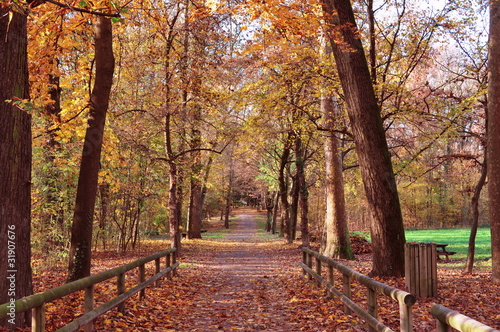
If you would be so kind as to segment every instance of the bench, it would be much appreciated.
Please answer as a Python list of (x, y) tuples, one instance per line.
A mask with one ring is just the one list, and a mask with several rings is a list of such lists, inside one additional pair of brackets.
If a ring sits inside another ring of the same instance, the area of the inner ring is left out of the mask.
[(437, 251), (437, 258), (440, 259), (440, 256), (446, 256), (446, 260), (448, 263), (449, 259), (449, 257), (457, 253), (454, 251), (448, 251), (446, 250), (446, 246), (448, 246), (448, 244), (438, 243), (436, 243)]

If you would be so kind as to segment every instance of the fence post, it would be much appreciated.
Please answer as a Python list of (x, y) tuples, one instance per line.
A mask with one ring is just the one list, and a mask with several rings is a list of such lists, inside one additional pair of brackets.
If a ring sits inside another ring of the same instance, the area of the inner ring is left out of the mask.
[[(302, 254), (302, 263), (305, 265), (307, 265), (307, 254), (303, 249)], [(305, 269), (302, 269), (302, 273), (304, 277), (306, 274), (306, 273)]]
[[(141, 264), (138, 268), (139, 269), (138, 274), (138, 278), (139, 284), (140, 284), (145, 281), (145, 264)], [(145, 289), (141, 289), (139, 293), (139, 298), (142, 299), (145, 297)]]
[(401, 301), (399, 302), (400, 320), (400, 328), (401, 332), (412, 332), (413, 330), (412, 317), (412, 311), (411, 306), (405, 305), (407, 304)]
[[(347, 275), (343, 274), (342, 276), (343, 288), (343, 296), (344, 294), (347, 298), (351, 299), (351, 286), (350, 277)], [(347, 305), (344, 305), (344, 312), (349, 315), (353, 312), (352, 311)]]
[[(367, 301), (367, 311), (372, 317), (377, 318), (378, 315), (377, 310), (377, 295), (376, 291), (369, 287), (367, 287), (368, 292)], [(374, 332), (377, 330), (374, 328), (370, 324), (368, 328), (369, 332)]]
[[(155, 260), (155, 274), (158, 274), (159, 273), (161, 269), (160, 264), (160, 259), (158, 258), (156, 259)], [(158, 279), (155, 283), (156, 286), (158, 287), (160, 284), (160, 279)]]
[[(166, 268), (170, 267), (171, 263), (171, 259), (170, 255), (172, 254), (168, 253), (170, 254), (167, 254), (165, 258), (166, 260)], [(170, 273), (172, 272), (168, 272), (167, 277), (168, 278), (170, 279), (172, 274)]]
[[(311, 269), (312, 269), (312, 256), (309, 252), (308, 255), (307, 262), (307, 266)], [(309, 273), (308, 275), (308, 279), (311, 280), (312, 278), (312, 277)]]
[(436, 321), (437, 324), (436, 327), (436, 332), (452, 332), (452, 328), (447, 323), (443, 322), (442, 322), (438, 319)]
[[(94, 308), (94, 284), (91, 285), (85, 289), (84, 308), (85, 313), (92, 311)], [(86, 332), (90, 332), (94, 331), (93, 320), (85, 325), (84, 330)]]
[[(316, 273), (320, 276), (321, 276), (322, 264), (320, 258), (316, 257)], [(318, 280), (318, 285), (322, 285), (321, 284)]]
[[(120, 295), (124, 293), (125, 291), (125, 275), (126, 274), (122, 273), (117, 276), (117, 295)], [(119, 311), (117, 312), (123, 313), (125, 310), (125, 302), (123, 302), (119, 304), (117, 310)]]
[[(176, 256), (176, 251), (174, 251), (172, 255), (172, 264), (175, 264), (176, 262), (177, 254)], [(173, 272), (173, 276), (176, 276), (177, 274), (177, 269), (174, 269)]]
[(31, 331), (34, 332), (44, 332), (45, 330), (45, 304), (44, 302), (41, 306), (33, 308), (32, 311), (32, 326)]
[[(328, 276), (330, 285), (334, 286), (334, 270), (333, 266), (332, 266), (328, 264)], [(330, 292), (329, 291), (329, 296), (330, 298), (334, 298), (333, 294)]]

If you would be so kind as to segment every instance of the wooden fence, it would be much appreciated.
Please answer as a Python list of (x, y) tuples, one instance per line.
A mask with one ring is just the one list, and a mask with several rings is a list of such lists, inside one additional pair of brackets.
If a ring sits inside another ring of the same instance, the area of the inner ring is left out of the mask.
[[(351, 310), (355, 312), (367, 322), (369, 326), (369, 331), (381, 331), (388, 332), (392, 330), (386, 326), (377, 319), (377, 294), (383, 294), (399, 302), (400, 322), (400, 330), (404, 332), (409, 332), (413, 331), (412, 322), (412, 313), (411, 308), (417, 299), (411, 294), (388, 285), (383, 284), (353, 270), (346, 266), (316, 252), (304, 247), (303, 250), (303, 261), (301, 264), (303, 271), (322, 285), (333, 295), (337, 296), (344, 304), (344, 309), (347, 314), (351, 314)], [(351, 300), (351, 280), (355, 280), (367, 288), (368, 296), (368, 307), (366, 311)], [(334, 286), (334, 269), (339, 270), (342, 274), (343, 291), (339, 291)], [(322, 263), (326, 264), (328, 268), (328, 280), (324, 279), (321, 274), (322, 267)], [(315, 257), (316, 265), (315, 272), (313, 269), (312, 257)]]
[(473, 319), (441, 305), (434, 305), (431, 309), (431, 313), (437, 320), (437, 332), (451, 332), (453, 328), (458, 330), (462, 332), (500, 332)]
[[(77, 291), (85, 290), (84, 306), (85, 314), (74, 320), (56, 332), (64, 332), (75, 331), (84, 326), (86, 332), (93, 331), (93, 321), (99, 316), (117, 306), (120, 312), (124, 312), (124, 302), (133, 295), (139, 292), (141, 299), (145, 294), (145, 288), (153, 282), (158, 282), (160, 278), (166, 274), (174, 273), (179, 264), (176, 261), (176, 249), (172, 248), (137, 260), (128, 264), (68, 283), (55, 288), (20, 299), (15, 301), (15, 313), (19, 313), (32, 310), (32, 332), (41, 332), (45, 331), (45, 304)], [(117, 296), (99, 307), (94, 309), (94, 285), (117, 276)], [(135, 268), (138, 268), (138, 285), (126, 291), (125, 286), (125, 273)], [(155, 262), (155, 274), (147, 280), (145, 280), (145, 264), (154, 260)], [(11, 312), (10, 303), (0, 305), (0, 320), (6, 319)], [(161, 271), (160, 264), (160, 259), (166, 257), (166, 268)]]

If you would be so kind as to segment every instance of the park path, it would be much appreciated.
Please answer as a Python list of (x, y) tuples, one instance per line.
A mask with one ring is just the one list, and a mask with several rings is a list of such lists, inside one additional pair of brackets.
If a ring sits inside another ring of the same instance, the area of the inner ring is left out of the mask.
[[(285, 244), (283, 239), (257, 230), (258, 218), (265, 219), (264, 215), (251, 210), (236, 210), (236, 221), (231, 222), (231, 231), (217, 238), (212, 237), (222, 233), (207, 233), (204, 239), (186, 240), (182, 242), (182, 254), (179, 259), (180, 267), (176, 276), (147, 291), (145, 301), (130, 304), (126, 316), (103, 317), (104, 331), (166, 332), (217, 331), (261, 331), (284, 332), (298, 331), (319, 332), (332, 332), (341, 331), (350, 332), (367, 331), (358, 327), (357, 321), (343, 313), (341, 303), (336, 304), (326, 297), (324, 291), (301, 276), (300, 261), (302, 257), (298, 244)], [(127, 326), (114, 330), (114, 326)]]
[[(286, 289), (280, 289), (285, 286), (278, 282), (278, 274), (283, 273), (280, 266), (273, 265), (276, 261), (272, 251), (267, 250), (272, 246), (269, 236), (257, 234), (257, 227), (256, 214), (249, 211), (245, 211), (238, 215), (236, 228), (217, 241), (218, 247), (213, 256), (205, 255), (203, 260), (197, 260), (198, 269), (204, 272), (203, 286), (192, 298), (194, 305), (186, 315), (186, 319), (192, 323), (192, 331), (294, 331), (298, 329), (293, 322), (293, 306), (290, 302)], [(296, 273), (300, 273), (297, 266)]]

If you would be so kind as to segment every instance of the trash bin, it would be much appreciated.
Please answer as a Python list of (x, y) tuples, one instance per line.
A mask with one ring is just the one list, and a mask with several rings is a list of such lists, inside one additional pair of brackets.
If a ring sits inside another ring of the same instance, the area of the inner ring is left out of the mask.
[(405, 244), (405, 281), (407, 291), (417, 297), (437, 297), (437, 266), (436, 243), (424, 243), (410, 242)]

